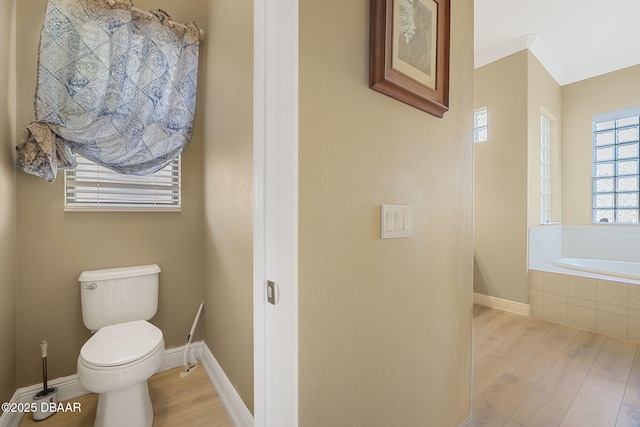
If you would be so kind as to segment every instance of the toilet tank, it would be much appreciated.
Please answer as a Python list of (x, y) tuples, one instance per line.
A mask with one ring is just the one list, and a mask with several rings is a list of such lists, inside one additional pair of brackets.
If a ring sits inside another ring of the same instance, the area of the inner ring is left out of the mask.
[(88, 329), (96, 331), (105, 326), (136, 320), (149, 320), (154, 316), (157, 310), (159, 277), (160, 269), (158, 265), (147, 265), (87, 271), (82, 272), (79, 278), (81, 290), (81, 299), (83, 322)]

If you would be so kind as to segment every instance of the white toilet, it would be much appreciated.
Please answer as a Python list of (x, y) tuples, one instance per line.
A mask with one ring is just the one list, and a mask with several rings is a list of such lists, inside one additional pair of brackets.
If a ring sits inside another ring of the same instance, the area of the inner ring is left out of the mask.
[(79, 381), (87, 390), (99, 394), (95, 427), (151, 427), (153, 422), (153, 410), (149, 394), (147, 381), (160, 367), (165, 351), (162, 331), (147, 321), (153, 317), (157, 311), (159, 266), (155, 265), (140, 266), (87, 271), (80, 275), (83, 322), (94, 334), (82, 347), (77, 364)]

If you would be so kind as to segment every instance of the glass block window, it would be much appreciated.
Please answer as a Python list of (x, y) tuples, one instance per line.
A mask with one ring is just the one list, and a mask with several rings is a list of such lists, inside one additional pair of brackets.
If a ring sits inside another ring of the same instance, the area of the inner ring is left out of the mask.
[(481, 108), (474, 111), (474, 143), (486, 142), (488, 139), (488, 115), (486, 106)]
[(540, 138), (541, 170), (541, 211), (541, 223), (544, 224), (551, 222), (551, 120), (542, 114), (541, 115), (541, 133)]
[(640, 107), (601, 115), (594, 117), (593, 126), (593, 180), (592, 185), (593, 207), (593, 223), (639, 223), (640, 172), (639, 168), (640, 152)]
[(72, 211), (179, 211), (181, 207), (181, 160), (180, 156), (171, 163), (161, 170), (149, 175), (141, 176), (119, 174), (115, 172), (76, 155), (77, 169), (65, 171), (65, 210)]

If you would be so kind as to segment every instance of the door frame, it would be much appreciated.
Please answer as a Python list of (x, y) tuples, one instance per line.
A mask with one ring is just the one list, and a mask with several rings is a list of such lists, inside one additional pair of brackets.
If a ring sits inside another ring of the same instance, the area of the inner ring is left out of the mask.
[[(254, 316), (254, 427), (298, 427), (298, 0), (254, 0), (254, 238), (253, 280)], [(266, 280), (276, 282), (276, 306), (266, 302)]]

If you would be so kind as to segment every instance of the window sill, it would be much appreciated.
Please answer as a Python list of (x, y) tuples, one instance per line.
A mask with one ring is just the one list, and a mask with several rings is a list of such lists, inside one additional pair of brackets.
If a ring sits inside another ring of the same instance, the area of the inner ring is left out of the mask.
[(64, 208), (64, 212), (124, 212), (128, 213), (137, 212), (156, 213), (167, 212), (177, 213), (182, 212), (181, 207), (132, 207), (114, 206), (110, 207), (104, 206), (100, 207), (96, 206), (68, 206)]

